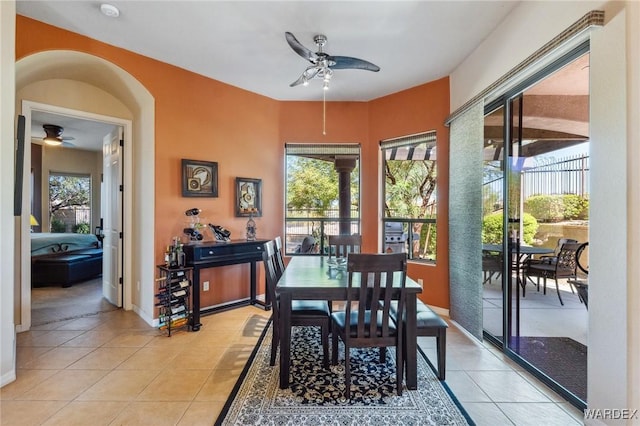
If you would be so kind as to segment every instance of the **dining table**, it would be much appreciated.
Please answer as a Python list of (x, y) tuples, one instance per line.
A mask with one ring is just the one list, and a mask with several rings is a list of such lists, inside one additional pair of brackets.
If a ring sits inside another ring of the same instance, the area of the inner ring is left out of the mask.
[[(525, 293), (525, 287), (528, 277), (524, 276), (525, 272), (524, 266), (527, 260), (532, 259), (534, 255), (546, 255), (554, 253), (554, 248), (540, 247), (518, 244), (509, 244), (511, 252), (517, 262), (513, 262), (518, 269), (517, 274), (517, 282), (522, 288), (523, 298)], [(482, 249), (483, 251), (495, 253), (503, 253), (503, 246), (500, 244), (483, 244)], [(522, 278), (520, 275), (520, 269), (522, 269)]]
[[(520, 254), (521, 256), (525, 256), (530, 257), (534, 255), (538, 255), (549, 254), (554, 252), (553, 248), (531, 246), (525, 245), (511, 245), (511, 252), (514, 254)], [(500, 244), (483, 244), (482, 249), (484, 251), (492, 252), (496, 252), (503, 253), (503, 246)]]
[[(293, 256), (288, 264), (276, 286), (276, 293), (279, 298), (280, 320), (280, 388), (284, 389), (289, 387), (289, 382), (291, 359), (291, 312), (292, 300), (310, 300), (343, 301), (347, 300), (348, 282), (348, 273), (346, 269), (346, 264), (337, 263), (324, 256)], [(406, 385), (408, 389), (413, 390), (417, 389), (417, 346), (416, 319), (417, 295), (422, 292), (422, 287), (407, 275), (405, 283), (405, 293), (406, 301), (405, 305), (406, 355)], [(355, 295), (358, 290), (357, 281), (354, 276), (355, 285), (351, 287)], [(400, 286), (399, 282), (393, 284)]]

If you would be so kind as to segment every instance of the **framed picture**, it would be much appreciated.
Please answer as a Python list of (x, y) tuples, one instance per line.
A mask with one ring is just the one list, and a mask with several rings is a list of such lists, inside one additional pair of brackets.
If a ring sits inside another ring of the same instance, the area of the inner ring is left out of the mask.
[(193, 160), (182, 159), (182, 197), (218, 197), (218, 166), (217, 162), (212, 162)]
[(252, 215), (255, 217), (262, 217), (261, 198), (261, 179), (244, 178), (238, 177), (236, 179), (236, 216), (241, 217), (247, 217)]

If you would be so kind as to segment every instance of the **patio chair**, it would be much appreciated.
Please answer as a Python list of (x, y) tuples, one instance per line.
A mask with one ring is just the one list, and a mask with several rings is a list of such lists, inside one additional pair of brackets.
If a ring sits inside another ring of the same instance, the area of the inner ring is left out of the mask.
[(541, 277), (543, 280), (543, 294), (546, 294), (546, 282), (547, 278), (551, 278), (555, 280), (558, 297), (561, 305), (564, 305), (559, 288), (558, 279), (575, 279), (577, 268), (577, 252), (580, 246), (578, 243), (564, 243), (557, 255), (555, 264), (529, 260), (525, 262), (524, 269), (524, 273), (527, 278), (536, 277), (538, 286)]
[(588, 265), (585, 253), (585, 251), (590, 243), (586, 242), (581, 244), (577, 251), (576, 257), (577, 267), (579, 271), (578, 274), (580, 276), (575, 279), (568, 280), (568, 283), (575, 288), (580, 300), (588, 310), (588, 289), (589, 285), (588, 280)]
[(578, 243), (578, 241), (574, 239), (566, 238), (559, 238), (558, 240), (553, 254), (549, 255), (541, 255), (539, 258), (540, 261), (543, 262), (554, 264), (557, 262), (557, 257), (563, 245), (567, 243)]
[[(327, 301), (315, 300), (293, 300), (291, 310), (291, 326), (315, 326), (320, 327), (321, 335), (321, 341), (323, 349), (323, 365), (326, 370), (329, 365), (329, 336), (330, 316), (329, 307)], [(275, 290), (277, 283), (281, 276), (277, 271), (277, 264), (275, 245), (275, 241), (269, 241), (264, 244), (263, 258), (266, 278), (266, 287), (269, 297), (272, 302), (272, 314), (271, 318), (273, 327), (272, 336), (270, 366), (275, 365), (275, 360), (278, 346), (280, 345), (280, 318), (279, 299), (276, 294)]]
[[(386, 347), (396, 346), (396, 375), (397, 395), (402, 396), (403, 368), (403, 321), (394, 322), (390, 314), (393, 294), (397, 292), (397, 312), (404, 312), (407, 259), (405, 253), (394, 253), (392, 254), (350, 254), (347, 262), (348, 281), (347, 301), (345, 311), (332, 313), (332, 364), (338, 364), (338, 338), (344, 342), (345, 352), (345, 370), (346, 398), (350, 399), (351, 372), (350, 367), (350, 348), (380, 347), (380, 362), (385, 361)], [(399, 285), (394, 287), (394, 279), (400, 273)], [(369, 300), (378, 301), (367, 306)]]
[(491, 282), (494, 278), (498, 278), (502, 275), (503, 269), (503, 257), (501, 253), (492, 252), (488, 251), (483, 251), (482, 256), (483, 285)]
[(304, 254), (314, 253), (316, 250), (316, 241), (314, 237), (312, 236), (305, 236), (301, 244), (296, 248), (295, 253)]

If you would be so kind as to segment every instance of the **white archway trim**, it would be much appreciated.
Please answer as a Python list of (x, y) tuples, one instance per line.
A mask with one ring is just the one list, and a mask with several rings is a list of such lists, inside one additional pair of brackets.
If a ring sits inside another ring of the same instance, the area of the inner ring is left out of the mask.
[[(60, 51), (39, 52), (24, 58), (16, 63), (16, 91), (36, 81), (58, 78), (80, 81), (97, 87), (111, 94), (125, 105), (133, 115), (133, 122), (125, 123), (124, 170), (125, 175), (123, 199), (124, 203), (124, 254), (123, 273), (125, 277), (123, 307), (127, 310), (133, 310), (149, 324), (153, 324), (153, 305), (155, 265), (154, 245), (155, 215), (155, 185), (154, 181), (155, 165), (155, 101), (147, 89), (129, 73), (111, 62), (82, 52)], [(29, 266), (28, 226), (22, 225), (22, 271)], [(98, 117), (109, 122), (114, 118), (90, 113), (84, 117)], [(24, 331), (26, 323), (18, 325), (18, 331)], [(22, 282), (23, 296), (25, 287), (31, 284)], [(60, 106), (60, 111), (71, 112)], [(79, 112), (71, 110), (73, 116)], [(24, 304), (23, 309), (21, 317), (24, 319)]]

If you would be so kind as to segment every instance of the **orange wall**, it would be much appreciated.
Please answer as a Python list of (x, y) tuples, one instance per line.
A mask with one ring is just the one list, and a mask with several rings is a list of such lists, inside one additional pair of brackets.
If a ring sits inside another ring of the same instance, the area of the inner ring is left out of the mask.
[[(375, 100), (370, 102), (369, 131), (370, 137), (369, 150), (362, 154), (368, 158), (367, 169), (363, 168), (363, 178), (370, 186), (362, 192), (373, 194), (377, 193), (377, 183), (380, 178), (379, 154), (378, 144), (381, 140), (433, 130), (437, 131), (437, 197), (438, 201), (437, 214), (437, 261), (435, 266), (416, 263), (409, 263), (408, 275), (415, 279), (423, 279), (423, 291), (420, 298), (428, 304), (445, 308), (449, 308), (448, 215), (449, 133), (444, 122), (449, 113), (449, 78), (447, 77)], [(380, 224), (376, 218), (375, 222), (371, 220), (363, 222), (363, 233), (375, 235)], [(382, 205), (380, 200), (376, 206)]]
[[(103, 58), (121, 67), (140, 81), (154, 97), (156, 109), (155, 138), (156, 185), (155, 196), (155, 253), (157, 264), (162, 262), (164, 249), (174, 235), (181, 235), (185, 222), (184, 210), (199, 206), (208, 222), (226, 225), (237, 239), (243, 237), (246, 219), (234, 217), (233, 204), (235, 177), (261, 178), (263, 182), (263, 217), (257, 219), (258, 237), (269, 238), (284, 233), (284, 142), (354, 142), (362, 144), (362, 212), (363, 243), (366, 250), (378, 249), (379, 206), (378, 189), (379, 175), (378, 140), (434, 129), (438, 132), (439, 211), (438, 234), (438, 266), (411, 265), (409, 272), (413, 278), (423, 278), (425, 283), (424, 301), (439, 306), (448, 308), (447, 207), (448, 131), (442, 124), (449, 112), (449, 87), (447, 78), (369, 102), (327, 102), (326, 135), (322, 135), (322, 102), (285, 102), (273, 100), (152, 59), (26, 18), (17, 16), (16, 59), (45, 50), (77, 50)], [(218, 162), (219, 198), (182, 198), (180, 162), (183, 158)], [(203, 271), (201, 280), (212, 280), (212, 291), (202, 294), (202, 307), (245, 296), (247, 292), (235, 285), (214, 285), (248, 281), (248, 267), (240, 265)]]

